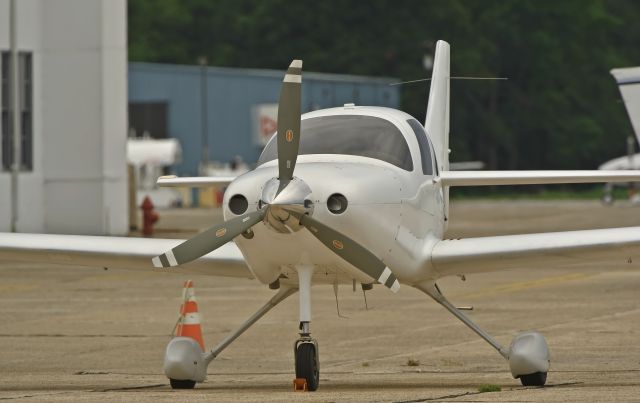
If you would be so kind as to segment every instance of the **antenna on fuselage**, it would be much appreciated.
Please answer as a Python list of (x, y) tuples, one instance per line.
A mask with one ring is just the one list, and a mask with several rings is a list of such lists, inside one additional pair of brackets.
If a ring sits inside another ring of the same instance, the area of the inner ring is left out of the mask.
[[(482, 77), (462, 76), (452, 76), (448, 78), (451, 80), (508, 80), (508, 77)], [(413, 83), (428, 81), (431, 81), (432, 78), (424, 78), (422, 79), (411, 80), (407, 81), (394, 83), (390, 83), (389, 86), (394, 86)]]
[(335, 283), (334, 281), (333, 288), (336, 302), (337, 316), (341, 318), (349, 318), (346, 316), (341, 315), (339, 308), (338, 295), (338, 285), (337, 280)]

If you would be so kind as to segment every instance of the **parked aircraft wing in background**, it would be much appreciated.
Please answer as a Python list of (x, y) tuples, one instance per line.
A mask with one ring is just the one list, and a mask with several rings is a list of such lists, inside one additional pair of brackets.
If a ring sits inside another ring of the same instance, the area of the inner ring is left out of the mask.
[(632, 155), (619, 157), (606, 162), (599, 166), (599, 170), (623, 170), (640, 169), (640, 152)]

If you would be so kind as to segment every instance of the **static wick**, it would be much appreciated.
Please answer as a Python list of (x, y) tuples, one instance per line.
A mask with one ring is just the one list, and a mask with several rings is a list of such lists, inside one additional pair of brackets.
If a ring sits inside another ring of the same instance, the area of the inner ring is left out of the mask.
[[(508, 80), (508, 77), (481, 77), (461, 76), (450, 76), (449, 79), (464, 80)], [(394, 83), (390, 83), (389, 86), (394, 86), (413, 83), (419, 82), (430, 81), (433, 79), (431, 78), (425, 78), (421, 79), (411, 80), (407, 81)]]

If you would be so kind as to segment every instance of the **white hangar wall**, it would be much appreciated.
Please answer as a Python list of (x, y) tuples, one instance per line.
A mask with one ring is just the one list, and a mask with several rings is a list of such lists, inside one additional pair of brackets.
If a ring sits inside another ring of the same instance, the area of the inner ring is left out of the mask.
[[(128, 227), (126, 160), (127, 97), (126, 0), (18, 0), (18, 50), (32, 55), (32, 156), (33, 160), (32, 169), (20, 174), (18, 194), (19, 199), (18, 232), (31, 232), (126, 235)], [(10, 231), (11, 219), (11, 174), (0, 164), (0, 231)], [(0, 0), (0, 52), (9, 51), (9, 0)]]

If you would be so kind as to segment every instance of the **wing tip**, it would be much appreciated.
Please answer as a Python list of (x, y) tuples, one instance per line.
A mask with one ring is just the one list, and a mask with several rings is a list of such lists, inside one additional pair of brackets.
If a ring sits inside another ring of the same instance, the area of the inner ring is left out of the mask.
[(294, 59), (291, 63), (289, 67), (292, 68), (302, 68), (303, 62), (301, 59)]

